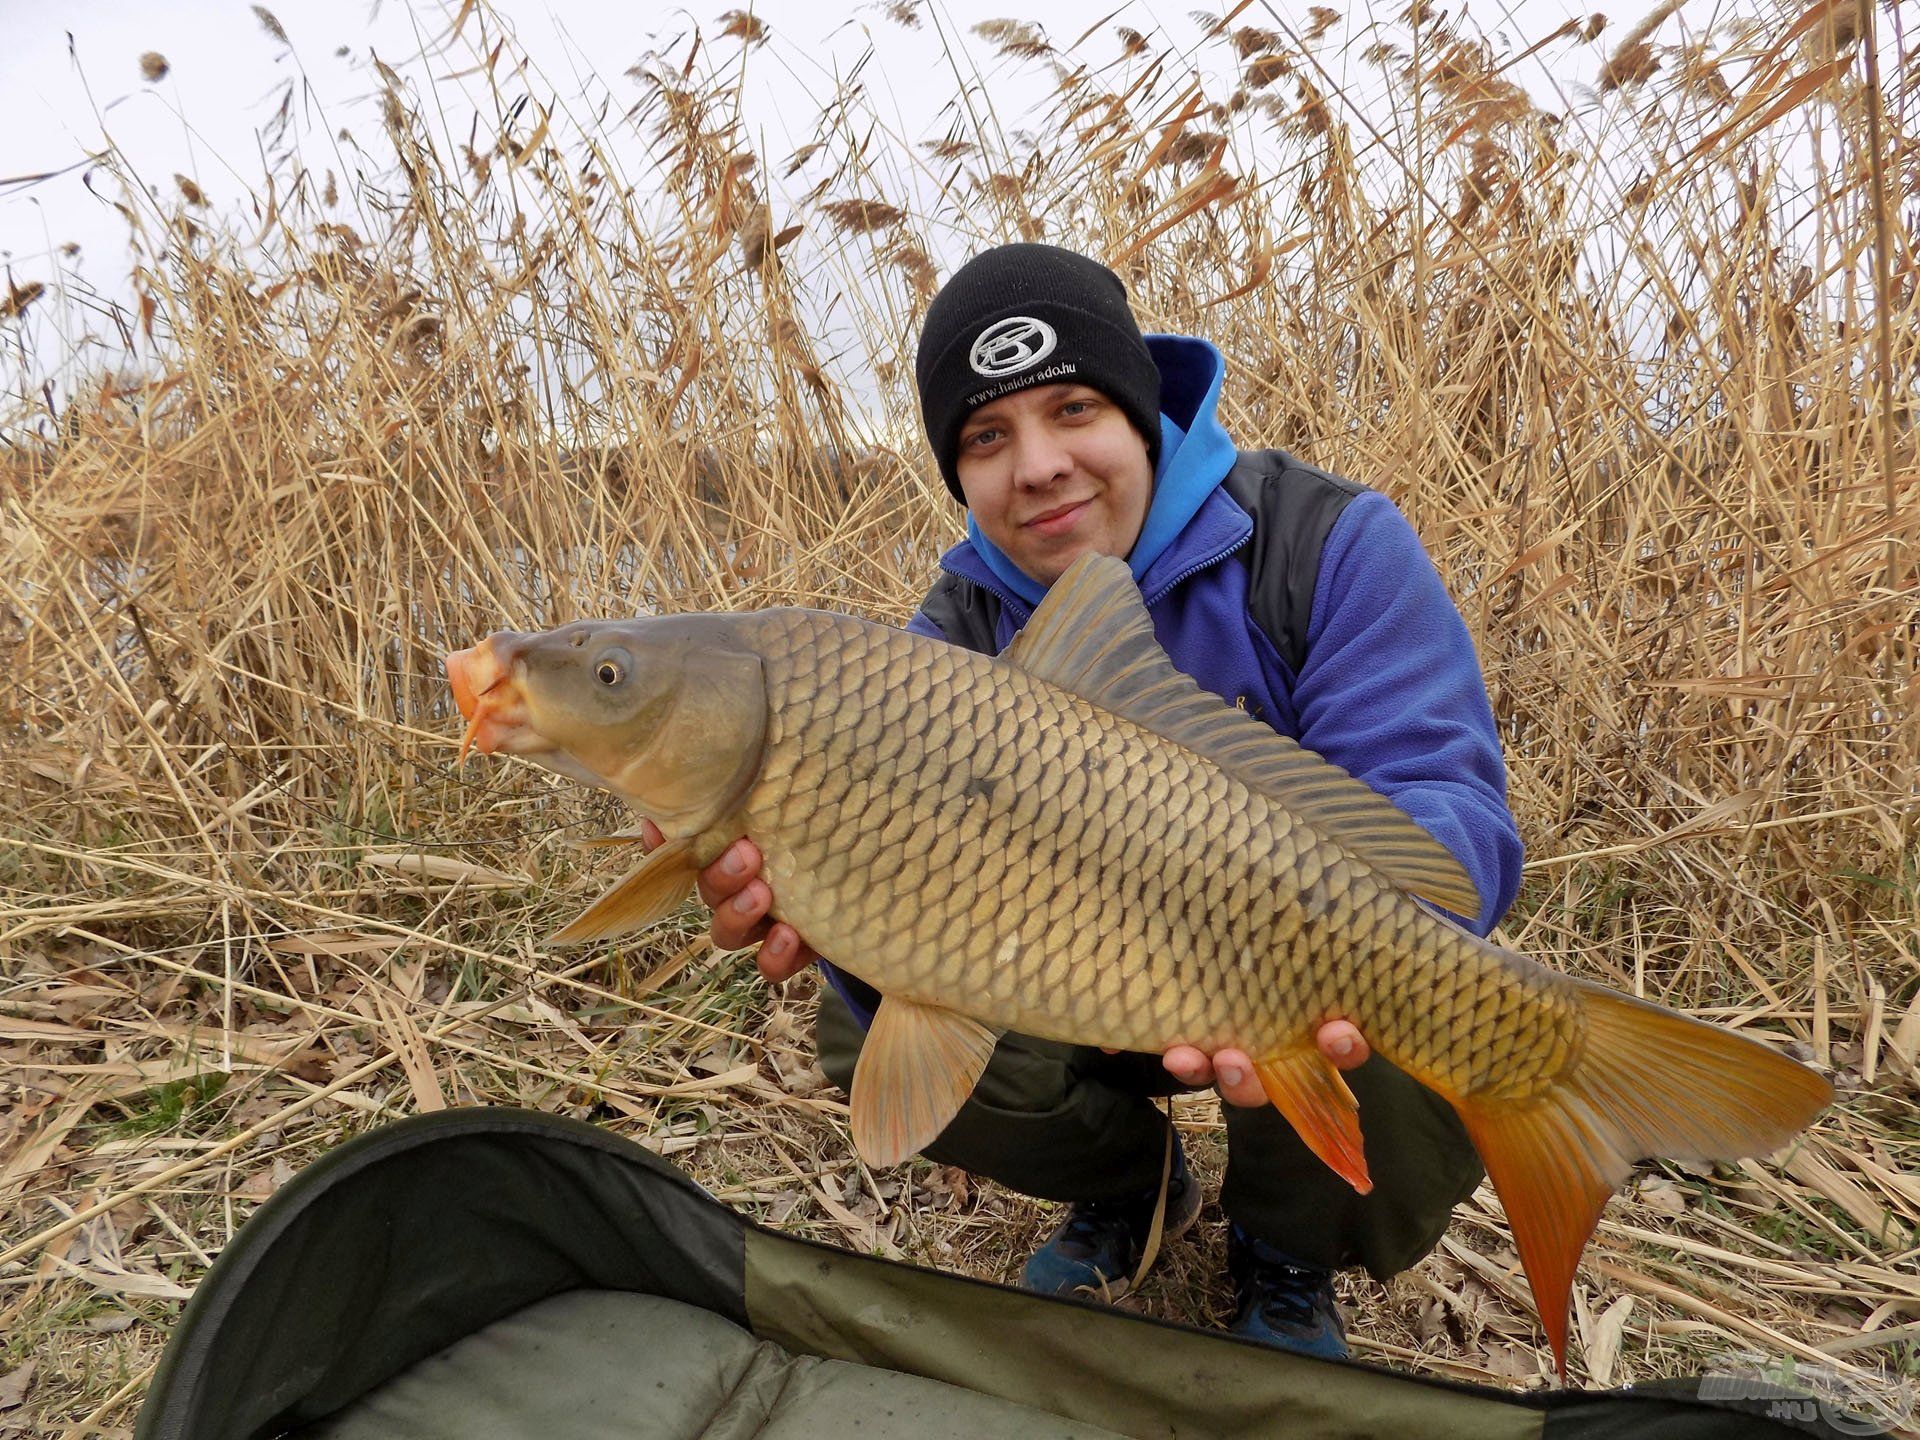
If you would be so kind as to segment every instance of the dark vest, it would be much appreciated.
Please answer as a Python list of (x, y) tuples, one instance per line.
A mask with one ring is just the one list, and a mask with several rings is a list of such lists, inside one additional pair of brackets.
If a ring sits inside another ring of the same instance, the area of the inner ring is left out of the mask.
[[(1305, 657), (1312, 605), (1324, 543), (1339, 515), (1364, 486), (1301, 462), (1282, 450), (1243, 451), (1222, 483), (1227, 493), (1254, 520), (1251, 540), (1234, 554), (1249, 569), (1247, 612), (1297, 676)], [(1003, 603), (995, 593), (969, 580), (943, 571), (920, 608), (951, 642), (983, 654), (997, 654), (996, 629)]]

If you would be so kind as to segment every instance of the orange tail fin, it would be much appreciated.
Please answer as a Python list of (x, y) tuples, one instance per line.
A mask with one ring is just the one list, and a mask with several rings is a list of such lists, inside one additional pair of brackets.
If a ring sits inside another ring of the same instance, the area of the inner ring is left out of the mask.
[(1523, 1101), (1475, 1100), (1473, 1096), (1452, 1097), (1504, 1207), (1563, 1382), (1568, 1316), (1573, 1273), (1609, 1194), (1626, 1179), (1635, 1160), (1657, 1156), (1702, 1163), (1770, 1153), (1785, 1146), (1832, 1098), (1832, 1087), (1816, 1073), (1744, 1037), (1582, 981), (1587, 1040), (1575, 1066), (1542, 1095)]

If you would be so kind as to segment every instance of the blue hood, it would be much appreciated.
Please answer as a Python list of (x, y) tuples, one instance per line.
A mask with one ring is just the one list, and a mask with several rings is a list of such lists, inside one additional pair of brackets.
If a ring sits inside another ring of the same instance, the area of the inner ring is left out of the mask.
[[(1225, 373), (1224, 359), (1214, 345), (1196, 337), (1157, 334), (1144, 337), (1161, 376), (1161, 446), (1151, 505), (1140, 536), (1127, 560), (1137, 583), (1181, 533), (1236, 462), (1236, 448), (1215, 414)], [(970, 543), (998, 581), (1030, 605), (1037, 605), (1047, 590), (1017, 567), (986, 538), (969, 511), (966, 528)]]

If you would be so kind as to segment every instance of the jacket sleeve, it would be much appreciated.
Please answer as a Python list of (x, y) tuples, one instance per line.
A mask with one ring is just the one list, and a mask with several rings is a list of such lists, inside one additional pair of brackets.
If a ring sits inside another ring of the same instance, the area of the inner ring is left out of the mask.
[(1368, 491), (1347, 506), (1327, 537), (1313, 599), (1305, 657), (1293, 690), (1302, 743), (1385, 795), (1417, 821), (1464, 865), (1483, 899), (1480, 915), (1459, 917), (1478, 934), (1490, 930), (1511, 905), (1519, 884), (1523, 848), (1506, 799), (1506, 770), (1486, 687), (1467, 628), (1412, 526), (1384, 495)]

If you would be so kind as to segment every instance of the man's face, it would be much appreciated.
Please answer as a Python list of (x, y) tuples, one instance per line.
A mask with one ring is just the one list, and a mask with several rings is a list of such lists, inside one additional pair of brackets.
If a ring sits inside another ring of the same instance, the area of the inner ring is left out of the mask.
[(983, 533), (1024, 573), (1049, 587), (1082, 554), (1095, 553), (1126, 559), (1139, 536), (1152, 498), (1153, 478), (1145, 441), (1120, 408), (1100, 391), (1078, 384), (1054, 384), (1015, 392), (972, 411), (961, 428), (955, 469), (968, 506)]

